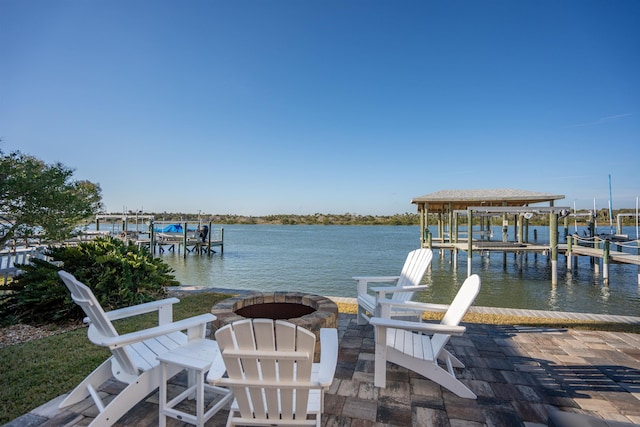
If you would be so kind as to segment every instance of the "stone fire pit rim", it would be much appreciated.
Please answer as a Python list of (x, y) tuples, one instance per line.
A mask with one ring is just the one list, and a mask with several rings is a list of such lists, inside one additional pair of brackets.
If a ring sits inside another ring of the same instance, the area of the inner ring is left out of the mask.
[(264, 303), (271, 303), (275, 302), (304, 304), (315, 309), (314, 313), (295, 319), (300, 326), (308, 327), (318, 319), (320, 324), (311, 328), (324, 327), (337, 327), (338, 308), (336, 303), (328, 298), (323, 296), (308, 293), (279, 291), (269, 292), (262, 292), (257, 291), (246, 294), (238, 295), (219, 302), (211, 308), (211, 312), (217, 319), (212, 323), (215, 329), (246, 318), (235, 313), (236, 310), (252, 305)]

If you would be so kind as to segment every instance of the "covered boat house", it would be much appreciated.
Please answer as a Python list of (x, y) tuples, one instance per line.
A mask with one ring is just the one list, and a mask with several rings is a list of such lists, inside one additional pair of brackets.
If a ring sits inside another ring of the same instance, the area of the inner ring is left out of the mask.
[[(556, 207), (554, 201), (564, 199), (563, 195), (512, 189), (486, 189), (482, 190), (444, 190), (414, 198), (411, 203), (417, 205), (420, 222), (420, 239), (422, 247), (453, 251), (456, 255), (459, 250), (468, 252), (468, 273), (471, 274), (471, 262), (474, 251), (483, 252), (487, 251), (520, 252), (535, 251), (551, 255), (552, 271), (552, 283), (557, 281), (556, 265), (557, 261), (558, 233), (550, 231), (549, 244), (530, 244), (528, 234), (528, 222), (535, 215), (548, 215), (550, 230), (557, 230), (559, 217), (566, 217), (570, 212), (570, 207)], [(498, 240), (492, 238), (491, 219), (498, 217), (502, 226), (502, 237)], [(438, 231), (434, 235), (428, 227), (433, 224)], [(510, 223), (513, 228), (512, 239), (508, 240)]]

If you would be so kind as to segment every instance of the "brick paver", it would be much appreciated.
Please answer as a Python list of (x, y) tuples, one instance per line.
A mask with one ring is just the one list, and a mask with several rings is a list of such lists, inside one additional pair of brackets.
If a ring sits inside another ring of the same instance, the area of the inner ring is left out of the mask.
[[(326, 396), (323, 426), (342, 427), (397, 426), (522, 426), (533, 427), (546, 425), (549, 411), (557, 409), (588, 414), (603, 419), (640, 423), (640, 336), (634, 334), (579, 330), (467, 324), (467, 331), (462, 337), (453, 337), (448, 347), (467, 367), (457, 371), (458, 377), (479, 396), (477, 400), (462, 399), (421, 376), (389, 363), (387, 388), (373, 387), (374, 357), (373, 327), (358, 326), (354, 315), (340, 314), (338, 324), (340, 340), (339, 360), (335, 380)], [(57, 401), (53, 401), (8, 425), (15, 426), (87, 425), (95, 409), (90, 402), (84, 402), (67, 411), (56, 410)], [(135, 407), (117, 425), (157, 426), (157, 392)], [(223, 410), (207, 423), (208, 427), (225, 425), (227, 412)], [(173, 379), (177, 387), (184, 384), (184, 376)], [(169, 420), (169, 426), (185, 425), (175, 420)], [(114, 384), (110, 384), (104, 391), (113, 391)]]

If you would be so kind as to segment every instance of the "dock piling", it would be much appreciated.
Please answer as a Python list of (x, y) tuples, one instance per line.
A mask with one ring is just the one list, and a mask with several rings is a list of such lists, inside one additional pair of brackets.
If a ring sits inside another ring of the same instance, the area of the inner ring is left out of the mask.
[(468, 208), (467, 209), (468, 231), (468, 235), (467, 239), (468, 243), (467, 256), (468, 254), (467, 267), (467, 277), (472, 276), (472, 258), (473, 250), (472, 227), (473, 222), (472, 217), (472, 210)]
[(550, 217), (550, 238), (551, 260), (551, 265), (552, 285), (556, 285), (558, 280), (557, 275), (557, 269), (558, 247), (558, 234), (557, 230), (558, 214), (552, 210), (549, 215)]
[(603, 256), (603, 284), (608, 287), (609, 281), (609, 264), (610, 246), (610, 242), (607, 240), (604, 241)]

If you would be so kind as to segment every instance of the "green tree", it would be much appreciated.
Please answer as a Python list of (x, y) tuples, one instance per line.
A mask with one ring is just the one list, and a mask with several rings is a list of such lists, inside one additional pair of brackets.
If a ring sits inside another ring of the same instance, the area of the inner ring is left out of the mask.
[(32, 156), (18, 151), (5, 155), (0, 149), (0, 248), (10, 239), (29, 236), (37, 231), (44, 237), (51, 240), (59, 240), (69, 237), (74, 227), (101, 210), (101, 190), (99, 185), (88, 181), (76, 181), (72, 180), (73, 170), (60, 163), (48, 164)]

